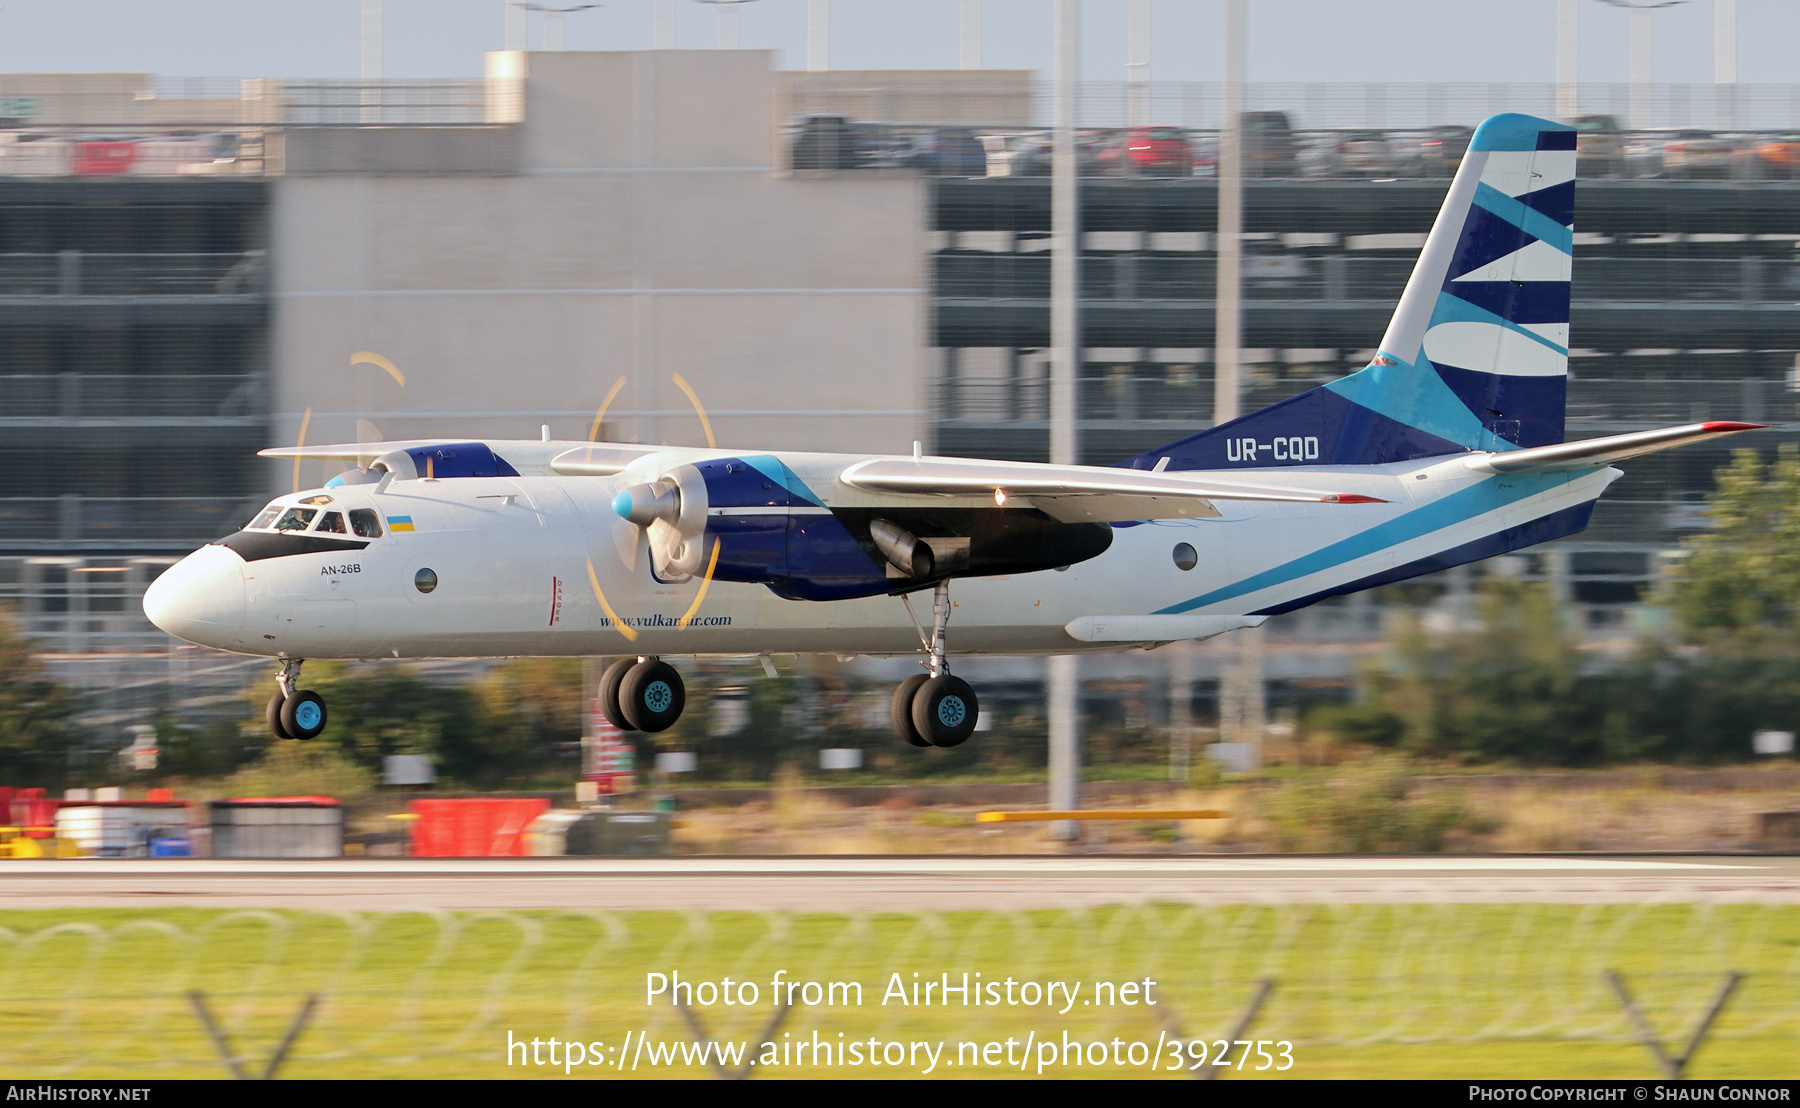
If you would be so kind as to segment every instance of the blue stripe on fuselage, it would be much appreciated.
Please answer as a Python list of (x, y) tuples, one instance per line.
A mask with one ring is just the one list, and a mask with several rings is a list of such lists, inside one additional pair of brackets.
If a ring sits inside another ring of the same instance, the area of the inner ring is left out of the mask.
[(1585, 472), (1509, 476), (1504, 483), (1492, 478), (1303, 556), (1207, 594), (1157, 610), (1154, 614), (1179, 614), (1302, 578), (1423, 536), (1565, 484), (1587, 474)]
[(1297, 610), (1327, 598), (1361, 591), (1495, 556), (1577, 533), (1585, 529), (1596, 503), (1595, 499), (1530, 521), (1379, 573), (1250, 613), (1254, 615), (1278, 615)]

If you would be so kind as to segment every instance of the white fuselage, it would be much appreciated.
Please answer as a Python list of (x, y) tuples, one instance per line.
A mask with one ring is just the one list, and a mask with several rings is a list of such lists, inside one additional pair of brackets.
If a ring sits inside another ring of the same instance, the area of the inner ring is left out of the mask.
[[(663, 584), (652, 576), (644, 532), (613, 512), (613, 496), (676, 464), (732, 455), (730, 451), (661, 450), (613, 476), (558, 476), (520, 465), (520, 477), (413, 479), (325, 488), (279, 500), (330, 495), (333, 510), (376, 509), (384, 526), (363, 548), (245, 559), (224, 545), (207, 545), (164, 573), (146, 594), (145, 611), (161, 628), (190, 641), (243, 653), (312, 658), (784, 653), (903, 654), (919, 650), (920, 635), (901, 598), (889, 596), (819, 602), (782, 599), (764, 585), (703, 579)], [(950, 652), (961, 654), (1067, 653), (1194, 637), (1259, 621), (1233, 619), (1323, 593), (1490, 538), (1594, 500), (1618, 473), (1610, 469), (1514, 477), (1476, 473), (1458, 456), (1382, 466), (1294, 468), (1257, 471), (1264, 481), (1358, 493), (1386, 501), (1372, 504), (1218, 503), (1222, 518), (1168, 520), (1116, 527), (1110, 549), (1068, 569), (955, 580), (951, 585)], [(908, 500), (850, 489), (835, 479), (856, 457), (781, 452), (778, 456), (829, 507), (862, 507)], [(1180, 569), (1171, 551), (1185, 542), (1199, 555), (1193, 569)], [(426, 593), (414, 584), (420, 570), (430, 570), (438, 584)], [(929, 625), (929, 599), (913, 611)], [(412, 530), (394, 530), (396, 517), (411, 518)]]

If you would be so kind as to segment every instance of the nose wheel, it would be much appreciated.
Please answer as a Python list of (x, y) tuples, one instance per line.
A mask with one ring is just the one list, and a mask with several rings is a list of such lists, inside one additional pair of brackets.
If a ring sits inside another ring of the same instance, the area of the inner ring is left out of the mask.
[[(966, 741), (973, 733), (979, 714), (978, 698), (969, 684), (948, 672), (946, 657), (946, 633), (951, 609), (947, 582), (938, 582), (933, 595), (933, 629), (929, 638), (920, 627), (921, 640), (928, 655), (928, 673), (909, 677), (896, 688), (890, 707), (890, 720), (900, 737), (913, 746), (955, 747)], [(910, 602), (904, 597), (910, 615)]]
[(279, 739), (309, 740), (317, 736), (325, 728), (327, 717), (324, 699), (314, 691), (298, 689), (299, 674), (303, 659), (283, 657), (281, 670), (276, 680), (280, 690), (268, 702), (265, 715), (270, 731)]

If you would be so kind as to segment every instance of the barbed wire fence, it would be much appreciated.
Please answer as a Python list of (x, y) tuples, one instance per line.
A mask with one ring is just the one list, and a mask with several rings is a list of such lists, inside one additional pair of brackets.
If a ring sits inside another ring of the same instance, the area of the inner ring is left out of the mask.
[[(582, 1065), (547, 1068), (606, 1076), (753, 1072), (670, 1044), (741, 1043), (753, 1059), (763, 1044), (826, 1043), (825, 1054), (778, 1063), (784, 1073), (828, 1072), (844, 1064), (843, 1044), (941, 1042), (968, 1072), (957, 1043), (1020, 1042), (1177, 1044), (1200, 1041), (1213, 1045), (1207, 1064), (1117, 1068), (1218, 1077), (1219, 1043), (1286, 1042), (1302, 1076), (1329, 1057), (1403, 1060), (1414, 1047), (1456, 1048), (1461, 1059), (1573, 1044), (1607, 1048), (1622, 1076), (1654, 1076), (1676, 1061), (1742, 1076), (1794, 1068), (1791, 1046), (1800, 1031), (1800, 906), (1689, 902), (1638, 904), (1161, 904), (1056, 910), (911, 912), (217, 911), (174, 909), (133, 919), (120, 912), (0, 919), (0, 1074), (10, 1077), (243, 1076), (501, 1076), (520, 1073), (521, 1042), (554, 1038), (584, 1048)], [(1068, 1050), (1046, 1072), (1069, 1071)]]

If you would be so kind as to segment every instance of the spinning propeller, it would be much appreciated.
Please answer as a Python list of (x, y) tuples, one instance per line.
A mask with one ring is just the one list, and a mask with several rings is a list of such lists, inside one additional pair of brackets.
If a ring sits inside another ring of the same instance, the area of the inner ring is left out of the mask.
[[(650, 482), (629, 487), (615, 496), (611, 506), (619, 521), (613, 534), (627, 571), (635, 571), (635, 556), (641, 542), (648, 546), (652, 568), (659, 582), (678, 583), (689, 581), (704, 568), (699, 588), (689, 608), (677, 622), (677, 628), (688, 627), (703, 601), (718, 563), (722, 542), (715, 536), (709, 558), (705, 541), (708, 498), (704, 480), (696, 467), (681, 464)], [(590, 557), (587, 566), (591, 586), (605, 614), (628, 641), (635, 641), (639, 633), (622, 621), (606, 600)], [(694, 389), (678, 372), (670, 377), (690, 401), (699, 420), (709, 448), (717, 447), (709, 418)], [(606, 393), (590, 428), (589, 443), (596, 442), (606, 412), (627, 381), (622, 375)]]

